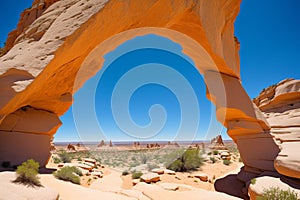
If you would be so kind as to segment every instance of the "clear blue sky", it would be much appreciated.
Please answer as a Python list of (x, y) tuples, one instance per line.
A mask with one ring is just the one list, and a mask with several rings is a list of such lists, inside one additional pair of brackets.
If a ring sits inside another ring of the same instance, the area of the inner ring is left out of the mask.
[[(251, 98), (256, 97), (262, 89), (268, 86), (290, 77), (300, 79), (300, 12), (300, 0), (266, 0), (262, 1), (256, 0), (244, 0), (241, 6), (241, 10), (235, 24), (235, 34), (241, 43), (241, 49), (240, 53), (241, 61), (241, 72), (242, 84)], [(180, 112), (179, 101), (170, 90), (156, 84), (148, 84), (136, 90), (129, 102), (130, 115), (139, 126), (145, 126), (151, 121), (148, 115), (149, 108), (155, 104), (161, 104), (165, 110), (156, 109), (155, 116), (163, 121), (165, 112), (167, 115), (166, 123), (162, 131), (155, 139), (170, 139), (174, 138), (174, 132), (180, 121)], [(92, 120), (87, 119), (82, 119), (78, 128), (82, 132), (81, 128), (85, 125), (86, 135), (79, 134), (82, 137), (97, 139), (103, 138), (115, 140), (127, 140), (131, 138), (123, 132), (119, 130), (113, 122), (113, 113), (108, 111), (103, 113), (105, 109), (109, 108), (109, 102), (107, 98), (112, 92), (108, 89), (113, 87), (117, 80), (113, 79), (118, 71), (113, 70), (119, 63), (110, 65), (111, 70), (106, 72), (99, 72), (97, 77), (101, 76), (107, 82), (100, 84), (97, 88), (95, 100), (96, 102), (96, 115), (101, 127), (101, 131), (104, 132), (104, 136), (98, 133), (89, 134), (95, 131), (93, 127), (88, 125)], [(185, 75), (188, 82), (196, 93), (196, 97), (199, 102), (200, 118), (200, 129), (197, 133), (196, 137), (201, 139), (206, 137), (204, 131), (209, 130), (214, 133), (208, 135), (218, 134), (220, 131), (226, 139), (226, 135), (214, 118), (214, 113), (211, 113), (212, 105), (205, 98), (205, 86), (201, 75), (195, 75), (194, 70), (189, 59), (183, 60), (171, 54), (163, 56), (167, 60), (155, 60), (155, 62), (166, 63), (174, 69)], [(31, 0), (26, 0), (20, 1), (12, 0), (1, 3), (2, 9), (0, 15), (1, 19), (6, 19), (0, 21), (0, 41), (1, 47), (5, 40), (8, 32), (15, 28), (18, 21), (20, 12), (31, 5)], [(78, 135), (75, 128), (72, 115), (72, 109), (61, 118), (64, 124), (59, 130), (55, 137), (55, 141), (78, 140)], [(152, 36), (143, 37), (144, 44), (150, 43), (154, 45), (162, 45), (164, 48), (173, 50), (175, 54), (180, 54), (180, 46), (177, 45), (166, 39)], [(130, 56), (159, 58), (158, 54), (163, 52), (153, 51), (134, 52), (136, 53), (123, 58), (123, 63), (128, 63), (124, 70), (126, 72), (133, 68), (134, 60)], [(105, 57), (109, 60), (119, 55), (125, 48), (134, 47), (138, 41), (131, 41)], [(75, 100), (80, 99), (80, 95), (85, 95), (89, 93), (89, 88), (98, 83), (95, 78), (90, 80), (79, 94), (75, 95)], [(212, 121), (214, 129), (209, 129), (208, 121)], [(162, 69), (168, 69), (158, 65), (156, 67)], [(135, 62), (146, 62), (139, 59)], [(184, 71), (180, 67), (185, 66)], [(180, 56), (184, 59), (184, 54)]]

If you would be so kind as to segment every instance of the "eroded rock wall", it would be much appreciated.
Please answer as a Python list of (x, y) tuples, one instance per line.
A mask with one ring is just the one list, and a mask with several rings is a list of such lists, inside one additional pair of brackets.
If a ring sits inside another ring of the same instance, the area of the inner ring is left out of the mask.
[(300, 148), (300, 80), (287, 79), (282, 81), (263, 90), (258, 97), (254, 99), (255, 104), (261, 109), (264, 115), (271, 127), (271, 134), (275, 139), (280, 148), (280, 152), (275, 161), (275, 167), (278, 172), (289, 177), (300, 178), (300, 155), (298, 152)]

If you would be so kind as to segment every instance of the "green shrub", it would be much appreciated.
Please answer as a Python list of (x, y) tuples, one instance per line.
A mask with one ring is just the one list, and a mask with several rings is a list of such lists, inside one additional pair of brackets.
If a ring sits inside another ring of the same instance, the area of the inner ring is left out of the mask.
[(209, 152), (208, 154), (207, 152), (207, 155), (211, 155), (212, 153), (213, 152)]
[(226, 165), (230, 165), (231, 163), (231, 161), (227, 160), (223, 160), (223, 164)]
[(31, 186), (41, 186), (41, 184), (38, 177), (39, 163), (32, 159), (30, 159), (25, 162), (22, 163), (22, 165), (18, 166), (16, 171), (17, 177), (15, 181), (13, 182), (20, 183)]
[(57, 164), (61, 162), (61, 160), (57, 157), (53, 157), (54, 163)]
[(211, 163), (215, 163), (217, 161), (215, 157), (210, 157), (210, 160), (213, 162)]
[(60, 159), (63, 163), (67, 163), (71, 162), (72, 158), (71, 157), (67, 152), (63, 150), (64, 151), (60, 151), (60, 153), (58, 155)]
[(129, 174), (130, 173), (126, 170), (122, 172), (122, 176), (125, 176)]
[(132, 175), (132, 179), (138, 179), (144, 174), (141, 172), (133, 172)]
[(69, 181), (76, 184), (80, 184), (80, 180), (79, 176), (82, 176), (82, 172), (76, 167), (72, 166), (73, 167), (67, 166), (66, 166), (56, 172), (54, 172), (54, 176), (60, 180)]
[(199, 150), (193, 149), (188, 149), (176, 160), (167, 166), (168, 169), (179, 172), (184, 172), (194, 170), (203, 165), (203, 159), (199, 154)]
[(268, 189), (265, 189), (262, 195), (263, 196), (257, 196), (256, 199), (259, 200), (298, 200), (298, 196), (296, 192), (289, 190), (291, 189), (286, 190), (282, 190), (278, 187), (272, 187)]
[(250, 182), (253, 186), (256, 182), (256, 178), (253, 178), (253, 180), (252, 178)]
[(168, 169), (178, 172), (176, 171), (185, 171), (183, 170), (184, 168), (184, 162), (183, 164), (182, 160), (178, 159), (176, 160), (172, 163), (167, 166), (167, 170)]
[(8, 161), (3, 161), (1, 165), (3, 168), (9, 168), (10, 166), (10, 162)]
[(214, 150), (213, 153), (213, 155), (218, 155), (219, 153), (219, 151), (218, 150)]

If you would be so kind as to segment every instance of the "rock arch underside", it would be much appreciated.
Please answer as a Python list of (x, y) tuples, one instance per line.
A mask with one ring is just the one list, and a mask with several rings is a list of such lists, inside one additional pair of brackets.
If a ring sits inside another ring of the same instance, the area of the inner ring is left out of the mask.
[[(241, 0), (150, 0), (146, 1), (134, 0), (35, 0), (30, 8), (25, 10), (22, 14), (17, 29), (10, 33), (4, 50), (5, 54), (0, 59), (0, 162), (9, 160), (13, 164), (18, 164), (30, 157), (35, 159), (43, 165), (47, 163), (50, 155), (49, 150), (53, 136), (61, 124), (59, 117), (67, 111), (73, 102), (72, 96), (83, 84), (87, 80), (94, 75), (102, 66), (96, 66), (96, 70), (87, 70), (75, 84), (77, 74), (85, 59), (92, 51), (96, 47), (102, 43), (106, 42), (103, 49), (103, 55), (129, 39), (139, 35), (151, 33), (157, 34), (167, 37), (180, 44), (183, 48), (184, 53), (192, 58), (200, 72), (204, 75), (204, 79), (207, 86), (207, 96), (216, 106), (217, 119), (228, 129), (228, 135), (236, 142), (245, 165), (239, 174), (238, 179), (246, 186), (251, 178), (269, 173), (297, 183), (300, 177), (300, 154), (296, 155), (297, 149), (300, 145), (300, 117), (299, 113), (300, 107), (300, 82), (296, 80), (286, 80), (262, 92), (260, 96), (255, 99), (253, 103), (241, 85), (239, 59), (239, 42), (234, 36), (234, 21), (239, 12)], [(199, 45), (199, 50), (179, 35), (185, 36)]]

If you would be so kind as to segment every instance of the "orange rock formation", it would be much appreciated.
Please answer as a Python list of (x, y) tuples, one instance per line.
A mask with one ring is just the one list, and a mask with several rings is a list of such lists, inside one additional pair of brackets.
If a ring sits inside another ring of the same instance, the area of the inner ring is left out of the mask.
[[(280, 155), (278, 141), (273, 140), (274, 132), (283, 130), (282, 123), (273, 115), (274, 120), (262, 113), (259, 108), (265, 111), (273, 108), (281, 102), (290, 102), (290, 95), (299, 99), (298, 91), (294, 92), (294, 88), (277, 86), (274, 92), (257, 99), (255, 106), (241, 85), (239, 59), (239, 43), (234, 36), (234, 22), (239, 10), (241, 0), (172, 0), (154, 0), (148, 1), (132, 0), (121, 1), (115, 0), (67, 0), (47, 1), (33, 1), (33, 6), (22, 14), (17, 29), (10, 34), (7, 43), (7, 54), (0, 58), (0, 161), (9, 161), (13, 164), (18, 164), (28, 158), (34, 158), (44, 166), (49, 157), (50, 142), (57, 129), (61, 124), (59, 117), (68, 110), (72, 103), (72, 95), (90, 78), (101, 68), (104, 60), (101, 56), (93, 54), (94, 50), (104, 55), (124, 42), (137, 36), (153, 33), (166, 37), (181, 45), (185, 54), (194, 60), (196, 66), (203, 75), (207, 88), (207, 96), (216, 106), (217, 119), (228, 128), (228, 134), (238, 145), (245, 166), (244, 171), (261, 173), (265, 171), (278, 172), (300, 179), (299, 166), (295, 161), (290, 149), (292, 143), (282, 142)], [(297, 123), (285, 117), (286, 122), (292, 124)], [(88, 56), (92, 63), (84, 63)], [(285, 130), (292, 131), (288, 124)], [(269, 102), (265, 97), (274, 99)], [(299, 104), (293, 100), (293, 106)], [(286, 153), (290, 160), (286, 161)]]

